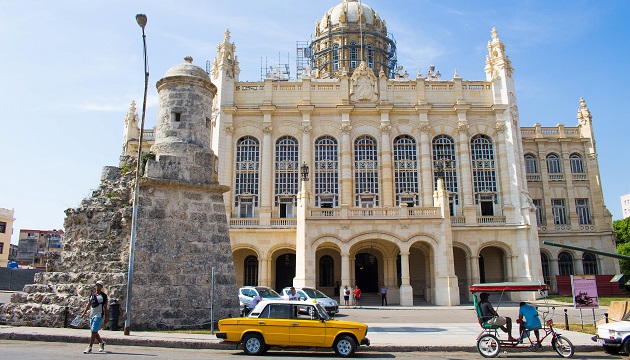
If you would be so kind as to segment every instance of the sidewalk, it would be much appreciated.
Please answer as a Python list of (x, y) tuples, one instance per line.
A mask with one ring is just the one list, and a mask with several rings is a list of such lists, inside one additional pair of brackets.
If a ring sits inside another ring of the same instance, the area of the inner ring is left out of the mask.
[[(368, 323), (369, 328), (368, 337), (371, 342), (370, 351), (391, 352), (424, 351), (465, 351), (476, 352), (476, 338), (480, 331), (479, 326), (475, 323), (444, 323), (440, 324), (418, 323)], [(100, 334), (108, 346), (141, 346), (175, 348), (216, 349), (235, 349), (235, 344), (223, 344), (214, 335), (206, 334), (189, 334), (143, 331), (136, 331), (127, 336), (123, 335), (122, 331), (114, 331), (102, 330)], [(22, 327), (2, 326), (0, 328), (0, 339), (9, 340), (24, 340), (50, 342), (87, 343), (89, 339), (89, 329)], [(603, 351), (602, 347), (591, 340), (591, 335), (582, 333), (567, 331), (559, 331), (575, 345), (577, 352)], [(551, 349), (549, 337), (543, 344), (544, 348)]]

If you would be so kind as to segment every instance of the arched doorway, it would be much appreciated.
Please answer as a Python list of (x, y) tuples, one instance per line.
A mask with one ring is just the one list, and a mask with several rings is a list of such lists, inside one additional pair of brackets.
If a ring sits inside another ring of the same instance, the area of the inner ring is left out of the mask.
[(275, 290), (280, 292), (283, 288), (292, 286), (296, 271), (296, 258), (295, 254), (286, 253), (279, 256), (276, 260), (276, 283)]
[(500, 282), (507, 281), (507, 277), (505, 265), (506, 254), (501, 248), (493, 246), (489, 246), (484, 248), (480, 251), (479, 264), (480, 278), (480, 282), (485, 283)]
[(361, 289), (363, 293), (377, 293), (379, 288), (378, 279), (378, 260), (375, 255), (368, 253), (358, 253), (355, 258), (355, 275), (356, 283)]
[(244, 263), (244, 278), (243, 282), (244, 286), (258, 286), (258, 260), (256, 256), (250, 255), (245, 258)]

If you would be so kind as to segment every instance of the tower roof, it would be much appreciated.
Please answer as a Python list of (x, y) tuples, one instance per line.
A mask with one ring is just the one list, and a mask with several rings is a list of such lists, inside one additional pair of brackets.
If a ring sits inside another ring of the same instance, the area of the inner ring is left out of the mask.
[(201, 80), (211, 82), (210, 78), (206, 72), (200, 67), (192, 64), (193, 59), (189, 56), (184, 58), (185, 62), (174, 66), (165, 73), (164, 78), (170, 77), (181, 76), (185, 76), (198, 78)]

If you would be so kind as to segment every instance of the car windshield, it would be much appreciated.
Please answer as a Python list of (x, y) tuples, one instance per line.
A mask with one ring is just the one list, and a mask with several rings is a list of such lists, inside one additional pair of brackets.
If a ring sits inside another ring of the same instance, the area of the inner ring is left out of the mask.
[(273, 290), (271, 289), (257, 289), (259, 294), (261, 297), (262, 298), (273, 299), (277, 298), (281, 298), (279, 294)]
[(330, 320), (330, 316), (328, 314), (324, 309), (319, 303), (315, 304), (315, 305), (319, 313), (320, 319), (325, 320)]
[(329, 297), (320, 291), (315, 289), (311, 289), (305, 288), (306, 289), (302, 289), (308, 296), (310, 298), (327, 298)]

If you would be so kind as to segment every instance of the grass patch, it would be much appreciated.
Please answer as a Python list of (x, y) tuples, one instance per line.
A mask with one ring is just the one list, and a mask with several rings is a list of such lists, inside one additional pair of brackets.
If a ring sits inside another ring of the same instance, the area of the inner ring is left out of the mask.
[[(630, 297), (600, 297), (598, 298), (599, 306), (610, 306), (611, 301), (630, 301)], [(550, 300), (567, 303), (569, 304), (573, 304), (573, 298), (569, 296), (550, 295), (546, 299)]]

